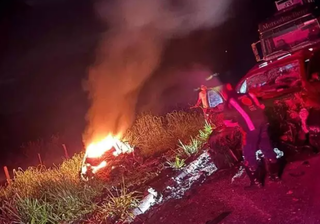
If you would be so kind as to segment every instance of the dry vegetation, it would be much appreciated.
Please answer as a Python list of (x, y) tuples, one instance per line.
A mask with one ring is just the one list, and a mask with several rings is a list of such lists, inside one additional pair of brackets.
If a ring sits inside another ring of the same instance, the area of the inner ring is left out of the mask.
[(81, 165), (82, 155), (75, 155), (73, 158), (64, 162), (58, 167), (48, 169), (42, 166), (29, 168), (25, 171), (20, 170), (14, 171), (14, 179), (13, 183), (0, 191), (1, 201), (1, 208), (0, 223), (60, 223), (65, 220), (68, 223), (82, 218), (95, 210), (94, 199), (101, 194), (103, 185), (98, 182), (93, 185), (85, 185), (80, 182), (78, 174)]
[[(79, 178), (79, 173), (83, 154), (79, 154), (70, 159), (65, 161), (59, 166), (51, 168), (45, 168), (44, 166), (30, 167), (24, 171), (20, 169), (14, 172), (14, 180), (11, 185), (5, 187), (0, 190), (1, 203), (0, 206), (0, 223), (33, 223), (37, 224), (46, 223), (71, 223), (83, 220), (89, 220), (93, 217), (99, 217), (99, 220), (108, 220), (110, 217), (123, 219), (132, 207), (136, 206), (139, 196), (131, 192), (127, 192), (123, 186), (120, 194), (111, 193), (111, 186), (98, 180), (90, 183), (82, 183)], [(143, 156), (147, 158), (153, 157), (171, 149), (172, 152), (176, 152), (178, 142), (180, 139), (180, 157), (183, 150), (185, 155), (196, 153), (201, 145), (199, 141), (209, 135), (203, 131), (200, 135), (198, 130), (203, 129), (204, 123), (202, 114), (182, 112), (173, 112), (161, 117), (157, 117), (149, 115), (143, 115), (139, 116), (133, 126), (127, 133), (125, 137), (131, 144), (140, 148)], [(36, 144), (30, 143), (26, 149), (25, 153), (36, 153), (46, 143)], [(145, 173), (137, 173), (136, 178), (131, 178), (135, 181), (141, 177), (146, 179), (154, 177), (152, 174), (148, 175)], [(106, 200), (100, 201), (105, 192), (109, 192)], [(176, 159), (176, 166), (182, 166), (181, 159)], [(193, 136), (198, 136), (191, 141), (189, 139)], [(127, 179), (124, 181), (131, 181)]]
[(178, 139), (185, 143), (189, 141), (191, 136), (194, 136), (198, 134), (200, 129), (202, 129), (204, 125), (204, 120), (203, 115), (195, 112), (190, 113), (182, 111), (175, 111), (162, 116), (154, 116), (147, 114), (139, 116), (136, 121), (132, 127), (126, 134), (125, 139), (132, 145), (141, 148), (142, 156), (147, 157), (157, 155), (170, 149), (172, 150), (177, 148)]

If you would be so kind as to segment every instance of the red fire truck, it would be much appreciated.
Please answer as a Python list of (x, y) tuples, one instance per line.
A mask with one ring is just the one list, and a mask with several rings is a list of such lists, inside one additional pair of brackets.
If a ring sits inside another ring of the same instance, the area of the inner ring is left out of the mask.
[[(320, 80), (319, 76), (320, 68), (320, 10), (314, 0), (281, 0), (275, 2), (278, 10), (274, 15), (259, 24), (259, 30), (260, 40), (252, 45), (252, 49), (257, 63), (241, 80), (236, 87), (236, 92), (243, 93), (252, 92), (269, 106), (269, 117), (273, 120), (272, 124), (272, 132), (283, 140), (291, 136), (291, 141), (295, 146), (302, 129), (305, 134), (303, 127), (304, 122), (308, 122), (310, 138), (308, 138), (314, 147), (320, 148), (319, 143), (319, 112), (318, 108), (320, 104)], [(309, 115), (304, 116), (306, 108), (311, 109)], [(286, 105), (283, 107), (278, 107), (278, 105)]]
[[(253, 52), (258, 63), (243, 77), (234, 90), (240, 93), (246, 93), (250, 91), (263, 101), (267, 107), (267, 113), (270, 120), (272, 132), (274, 136), (274, 141), (279, 142), (279, 136), (282, 140), (291, 142), (294, 148), (298, 139), (304, 139), (298, 133), (306, 133), (302, 124), (308, 123), (310, 137), (304, 136), (307, 137), (314, 147), (320, 148), (319, 135), (320, 119), (319, 112), (316, 108), (310, 109), (317, 104), (305, 102), (318, 102), (318, 107), (320, 104), (320, 80), (319, 76), (320, 68), (320, 27), (319, 23), (320, 15), (320, 10), (315, 2), (310, 0), (281, 0), (275, 2), (278, 10), (276, 14), (259, 24), (259, 28), (260, 40), (252, 45)], [(224, 103), (219, 93), (219, 87), (208, 88), (208, 97), (210, 108), (216, 108)], [(214, 112), (213, 118), (218, 118), (217, 114), (221, 113), (222, 109)], [(213, 119), (212, 123), (218, 122)]]
[(316, 4), (313, 0), (283, 0), (275, 2), (278, 10), (275, 15), (259, 24), (259, 28), (260, 40), (252, 45), (253, 52), (258, 63), (241, 80), (235, 88), (240, 93), (245, 93), (249, 91), (255, 92), (258, 97), (262, 99), (276, 98), (291, 93), (298, 92), (304, 89), (309, 89), (320, 84), (319, 74), (320, 68), (320, 27), (319, 23), (320, 15), (320, 11)]

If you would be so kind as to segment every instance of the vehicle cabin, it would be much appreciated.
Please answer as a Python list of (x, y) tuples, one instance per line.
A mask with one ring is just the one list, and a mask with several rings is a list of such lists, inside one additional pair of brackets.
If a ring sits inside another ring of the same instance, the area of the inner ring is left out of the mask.
[(287, 94), (296, 92), (302, 90), (305, 82), (319, 82), (320, 60), (320, 39), (319, 10), (317, 6), (309, 1), (306, 3), (302, 1), (294, 1), (302, 3), (285, 8), (280, 8), (281, 10), (272, 17), (259, 24), (260, 41), (251, 45), (258, 64), (251, 69), (241, 80), (236, 87), (237, 92), (244, 93), (251, 91), (255, 93), (259, 98), (264, 99), (275, 98)]

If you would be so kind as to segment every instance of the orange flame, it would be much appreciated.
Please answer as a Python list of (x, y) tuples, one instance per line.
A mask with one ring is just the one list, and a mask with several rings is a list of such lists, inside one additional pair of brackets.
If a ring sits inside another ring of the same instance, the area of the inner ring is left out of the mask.
[(118, 141), (120, 141), (118, 136), (115, 136), (115, 137), (110, 134), (109, 135), (100, 141), (91, 143), (87, 148), (86, 151), (86, 156), (89, 158), (98, 158), (102, 156), (105, 152), (110, 150), (114, 147), (116, 147)]
[(100, 141), (91, 143), (87, 148), (86, 151), (86, 157), (89, 158), (98, 158), (102, 156), (105, 152), (110, 150), (114, 148), (116, 150), (113, 153), (114, 156), (117, 156), (122, 153), (129, 153), (133, 151), (133, 148), (127, 143), (121, 141), (120, 139), (120, 135), (114, 136), (113, 137), (110, 133), (109, 135)]
[(122, 153), (129, 153), (133, 152), (133, 148), (127, 143), (121, 141), (120, 139), (120, 135), (114, 136), (110, 134), (108, 136), (99, 141), (89, 144), (86, 150), (85, 156), (83, 162), (81, 172), (83, 174), (87, 173), (89, 167), (91, 167), (92, 173), (94, 174), (98, 172), (101, 169), (107, 166), (108, 162), (109, 161), (101, 161), (99, 165), (95, 166), (91, 166), (93, 165), (87, 163), (86, 160), (88, 158), (94, 159), (98, 159), (103, 156), (106, 152), (112, 149), (115, 150), (113, 153), (114, 156), (118, 156)]

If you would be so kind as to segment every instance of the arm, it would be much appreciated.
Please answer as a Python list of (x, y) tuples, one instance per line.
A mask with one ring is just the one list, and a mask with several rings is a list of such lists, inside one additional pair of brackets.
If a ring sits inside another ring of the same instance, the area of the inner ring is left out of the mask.
[(199, 107), (202, 101), (200, 95), (200, 93), (196, 104), (195, 105), (195, 106), (190, 107), (193, 108)]
[(199, 97), (197, 102), (195, 106), (195, 107), (199, 107), (202, 101), (200, 97)]

